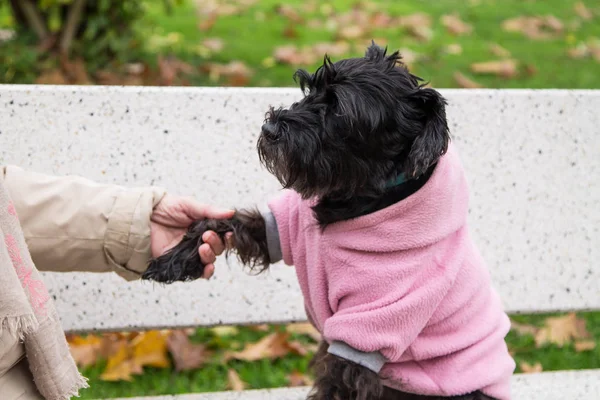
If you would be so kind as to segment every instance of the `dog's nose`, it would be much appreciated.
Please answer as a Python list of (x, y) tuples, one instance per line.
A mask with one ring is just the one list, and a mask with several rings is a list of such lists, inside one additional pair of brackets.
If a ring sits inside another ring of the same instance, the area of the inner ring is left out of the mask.
[(270, 122), (267, 122), (263, 124), (261, 129), (263, 134), (267, 137), (270, 138), (275, 138), (276, 136), (276, 129), (275, 124), (274, 124)]

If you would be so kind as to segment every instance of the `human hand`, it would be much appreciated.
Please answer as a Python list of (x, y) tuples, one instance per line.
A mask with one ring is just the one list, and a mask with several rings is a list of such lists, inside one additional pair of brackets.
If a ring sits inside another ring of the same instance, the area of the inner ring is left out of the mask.
[[(200, 203), (189, 197), (166, 195), (155, 208), (151, 217), (151, 249), (153, 257), (158, 257), (179, 243), (189, 227), (194, 221), (207, 218), (224, 219), (231, 218), (234, 214), (233, 210), (222, 209)], [(217, 234), (211, 231), (206, 231), (202, 238), (205, 243), (201, 245), (198, 251), (202, 262), (205, 266), (203, 278), (208, 279), (214, 274), (214, 263), (217, 256), (223, 253), (226, 247)]]

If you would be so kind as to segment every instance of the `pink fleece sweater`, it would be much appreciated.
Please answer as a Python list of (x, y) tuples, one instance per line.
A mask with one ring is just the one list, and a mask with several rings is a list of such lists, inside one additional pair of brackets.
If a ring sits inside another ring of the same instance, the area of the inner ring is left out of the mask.
[(310, 207), (314, 202), (302, 200), (297, 193), (288, 190), (268, 204), (275, 218), (284, 262), (295, 267), (309, 318), (328, 343), (342, 342), (354, 349), (368, 353), (379, 352), (386, 361), (380, 373), (387, 386), (407, 392), (428, 395), (453, 396), (481, 390), (489, 396), (502, 400), (510, 400), (510, 378), (515, 367), (504, 340), (510, 326), (499, 297), (492, 287), (485, 263), (470, 237), (467, 225), (468, 203), (468, 187), (457, 152), (450, 146), (449, 151), (440, 160), (428, 182), (417, 192), (392, 206), (365, 216), (332, 224), (323, 231), (318, 226)]

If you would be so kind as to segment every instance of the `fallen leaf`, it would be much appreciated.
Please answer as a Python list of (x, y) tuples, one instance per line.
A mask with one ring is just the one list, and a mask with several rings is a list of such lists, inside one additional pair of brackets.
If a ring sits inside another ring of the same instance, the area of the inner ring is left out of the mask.
[(462, 54), (463, 50), (462, 46), (460, 44), (454, 43), (455, 44), (450, 44), (445, 47), (444, 49), (445, 53), (453, 55), (458, 55)]
[(397, 25), (406, 29), (408, 33), (420, 40), (425, 41), (429, 41), (433, 36), (433, 32), (430, 27), (431, 27), (431, 18), (428, 14), (420, 13), (416, 13), (410, 15), (399, 17), (396, 22)]
[(76, 363), (80, 367), (87, 367), (95, 364), (98, 358), (102, 344), (102, 339), (95, 335), (88, 335), (84, 337), (76, 335), (68, 338), (68, 341), (71, 354)]
[(119, 351), (122, 347), (127, 347), (129, 339), (129, 334), (124, 334), (116, 332), (117, 333), (107, 333), (103, 334), (102, 339), (102, 343), (101, 347), (99, 351), (99, 356), (105, 359), (107, 359), (111, 357)]
[(212, 13), (202, 19), (198, 26), (199, 29), (204, 32), (211, 30), (218, 18), (216, 13)]
[(132, 339), (131, 344), (133, 351), (133, 362), (141, 366), (149, 366), (157, 368), (166, 368), (170, 366), (170, 362), (167, 356), (167, 333), (156, 331), (149, 331), (141, 334)]
[(285, 4), (281, 4), (275, 7), (275, 11), (280, 15), (284, 17), (290, 21), (296, 24), (302, 24), (304, 21), (304, 19), (301, 15), (295, 8), (290, 5)]
[(422, 58), (422, 54), (414, 52), (413, 50), (406, 48), (403, 48), (399, 49), (400, 54), (402, 63), (406, 64), (407, 66), (412, 67), (413, 64), (418, 61)]
[(147, 331), (149, 332), (121, 334), (110, 334), (106, 335), (102, 350), (108, 354), (106, 367), (100, 378), (106, 381), (118, 381), (122, 380), (129, 381), (132, 379), (132, 375), (137, 375), (143, 373), (143, 366), (152, 366), (158, 368), (166, 368), (170, 366), (170, 363), (166, 353), (166, 336), (165, 332), (159, 331)]
[(538, 70), (536, 66), (532, 64), (527, 64), (525, 68), (525, 72), (526, 72), (528, 76), (533, 76), (537, 74)]
[(578, 318), (575, 313), (571, 313), (564, 316), (556, 317), (550, 317), (546, 319), (544, 327), (540, 328), (535, 337), (536, 346), (540, 347), (548, 343), (551, 343), (561, 347), (565, 344), (575, 339), (588, 339), (590, 335), (585, 326), (585, 320)]
[(289, 387), (311, 386), (315, 383), (314, 382), (310, 377), (297, 371), (293, 371), (287, 378)]
[(385, 13), (381, 12), (377, 12), (371, 16), (371, 20), (370, 24), (375, 27), (379, 28), (379, 29), (391, 26), (393, 23), (393, 18), (389, 15)]
[(40, 74), (36, 79), (36, 84), (45, 85), (64, 85), (68, 83), (67, 80), (63, 74), (59, 69), (53, 69), (55, 70), (46, 71)]
[(78, 58), (74, 60), (70, 60), (65, 56), (60, 57), (60, 62), (64, 75), (71, 83), (80, 85), (91, 84), (91, 81), (87, 72), (84, 60), (82, 58)]
[(298, 36), (297, 30), (296, 29), (294, 25), (287, 25), (284, 29), (283, 34), (282, 32), (283, 37), (290, 39), (297, 38)]
[(207, 48), (213, 52), (219, 52), (223, 49), (224, 45), (224, 43), (222, 39), (218, 38), (207, 38), (202, 41), (203, 46)]
[(457, 71), (457, 72), (454, 73), (454, 78), (457, 84), (461, 87), (470, 89), (483, 88), (484, 86), (472, 80), (461, 73)]
[(298, 354), (307, 354), (306, 350), (297, 344), (298, 343), (293, 341), (291, 345), (289, 341), (290, 334), (288, 333), (275, 332), (266, 336), (256, 343), (247, 343), (243, 350), (239, 352), (231, 352), (225, 355), (225, 360), (234, 359), (248, 361), (254, 361), (262, 359), (274, 359), (283, 357), (291, 353)]
[(304, 335), (308, 336), (316, 342), (320, 342), (322, 337), (321, 335), (312, 324), (308, 323), (296, 323), (294, 324), (290, 324), (286, 326), (286, 331), (293, 334)]
[(591, 20), (593, 17), (593, 13), (588, 9), (584, 3), (580, 1), (581, 2), (577, 2), (574, 6), (574, 9), (578, 16), (585, 20)]
[(526, 362), (521, 362), (519, 365), (523, 373), (539, 373), (543, 371), (543, 368), (540, 362), (536, 362), (536, 363), (532, 365)]
[(126, 70), (128, 74), (135, 75), (140, 75), (146, 70), (146, 66), (142, 63), (129, 63), (125, 65), (125, 70)]
[(581, 352), (594, 350), (596, 346), (596, 342), (592, 340), (584, 340), (582, 341), (576, 341), (574, 345), (576, 353), (577, 352)]
[(350, 25), (348, 26), (343, 26), (338, 32), (338, 38), (348, 40), (354, 40), (358, 39), (362, 37), (366, 34), (366, 28), (358, 25)]
[(297, 354), (302, 356), (306, 356), (310, 351), (309, 349), (310, 345), (305, 345), (302, 343), (298, 341), (291, 341), (287, 344), (292, 353)]
[(517, 61), (510, 59), (505, 60), (476, 63), (471, 65), (471, 71), (475, 73), (482, 74), (492, 74), (500, 76), (507, 78), (514, 77), (517, 73)]
[(117, 353), (108, 359), (106, 368), (100, 376), (100, 379), (106, 381), (119, 381), (123, 380), (131, 382), (133, 374), (140, 374), (142, 370), (141, 366), (134, 364), (130, 358), (130, 350), (126, 344), (119, 349)]
[(557, 32), (561, 32), (564, 28), (564, 24), (557, 18), (555, 16), (549, 15), (550, 16), (546, 16), (544, 22), (546, 26), (553, 30)]
[(280, 63), (292, 65), (308, 65), (312, 64), (316, 62), (318, 57), (316, 53), (310, 48), (304, 48), (300, 49), (295, 46), (291, 45), (277, 47), (274, 52), (273, 56), (276, 61)]
[(229, 369), (228, 372), (228, 388), (232, 390), (233, 391), (242, 391), (246, 388), (247, 384), (241, 380), (241, 379), (238, 374), (234, 369)]
[(212, 327), (210, 331), (215, 335), (221, 337), (234, 336), (238, 334), (239, 333), (239, 329), (237, 327), (233, 326), (219, 326), (217, 327)]
[(590, 55), (591, 54), (588, 46), (584, 43), (580, 43), (574, 48), (569, 49), (567, 52), (570, 58), (577, 59), (582, 59)]
[(250, 79), (253, 74), (253, 70), (240, 61), (233, 61), (227, 64), (207, 63), (201, 67), (203, 71), (209, 75), (210, 79), (216, 81), (222, 78), (225, 78), (228, 85), (233, 86), (243, 86), (247, 85)]
[(511, 56), (511, 52), (506, 49), (498, 44), (495, 44), (495, 43), (490, 45), (490, 52), (494, 55), (501, 58), (510, 58)]
[(185, 332), (177, 330), (172, 332), (167, 338), (166, 343), (168, 349), (174, 361), (176, 371), (183, 371), (197, 369), (205, 363), (209, 355), (204, 345), (199, 344), (195, 344), (190, 341), (187, 334)]
[(161, 79), (161, 84), (168, 86), (172, 85), (174, 81), (177, 76), (177, 70), (174, 64), (169, 61), (161, 56), (158, 56), (158, 67)]
[(342, 56), (346, 54), (350, 51), (350, 43), (343, 41), (338, 41), (334, 43), (327, 43), (325, 42), (317, 43), (312, 46), (312, 49), (315, 53), (324, 55), (327, 54), (331, 56)]
[(448, 32), (455, 35), (466, 35), (471, 33), (473, 29), (471, 25), (466, 23), (456, 14), (449, 15), (445, 15), (441, 17), (441, 22)]
[(503, 22), (502, 27), (505, 31), (512, 32), (518, 32), (522, 33), (527, 37), (535, 40), (552, 38), (563, 31), (564, 25), (559, 19), (551, 15), (543, 17), (535, 16), (530, 17), (522, 16), (506, 20)]
[(534, 336), (537, 332), (540, 329), (537, 327), (532, 325), (522, 324), (511, 320), (511, 329), (520, 335), (530, 335)]
[(596, 38), (591, 38), (588, 42), (588, 47), (591, 54), (596, 61), (600, 62), (600, 39)]

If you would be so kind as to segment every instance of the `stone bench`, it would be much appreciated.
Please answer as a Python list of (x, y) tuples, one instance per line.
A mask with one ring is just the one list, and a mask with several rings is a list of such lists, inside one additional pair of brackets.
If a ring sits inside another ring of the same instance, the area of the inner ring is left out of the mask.
[[(448, 116), (455, 143), (460, 151), (472, 189), (470, 220), (473, 235), (489, 265), (493, 280), (509, 313), (529, 313), (600, 310), (600, 91), (530, 90), (442, 90), (449, 101)], [(131, 186), (153, 184), (215, 204), (231, 206), (262, 204), (279, 189), (277, 181), (260, 167), (254, 145), (268, 105), (288, 105), (301, 96), (299, 89), (275, 88), (154, 88), (18, 86), (0, 86), (0, 155), (2, 162), (49, 173), (82, 175), (95, 180)], [(213, 280), (163, 287), (147, 282), (127, 283), (113, 274), (44, 274), (67, 332), (193, 327), (226, 324), (282, 323), (305, 320), (302, 298), (291, 267), (273, 267), (266, 276), (250, 277), (232, 260), (227, 264), (221, 260)], [(524, 374), (514, 376), (514, 399), (600, 399), (600, 370)], [(306, 393), (306, 388), (296, 388), (210, 394), (196, 394), (156, 397), (152, 399), (247, 399), (300, 400)]]

